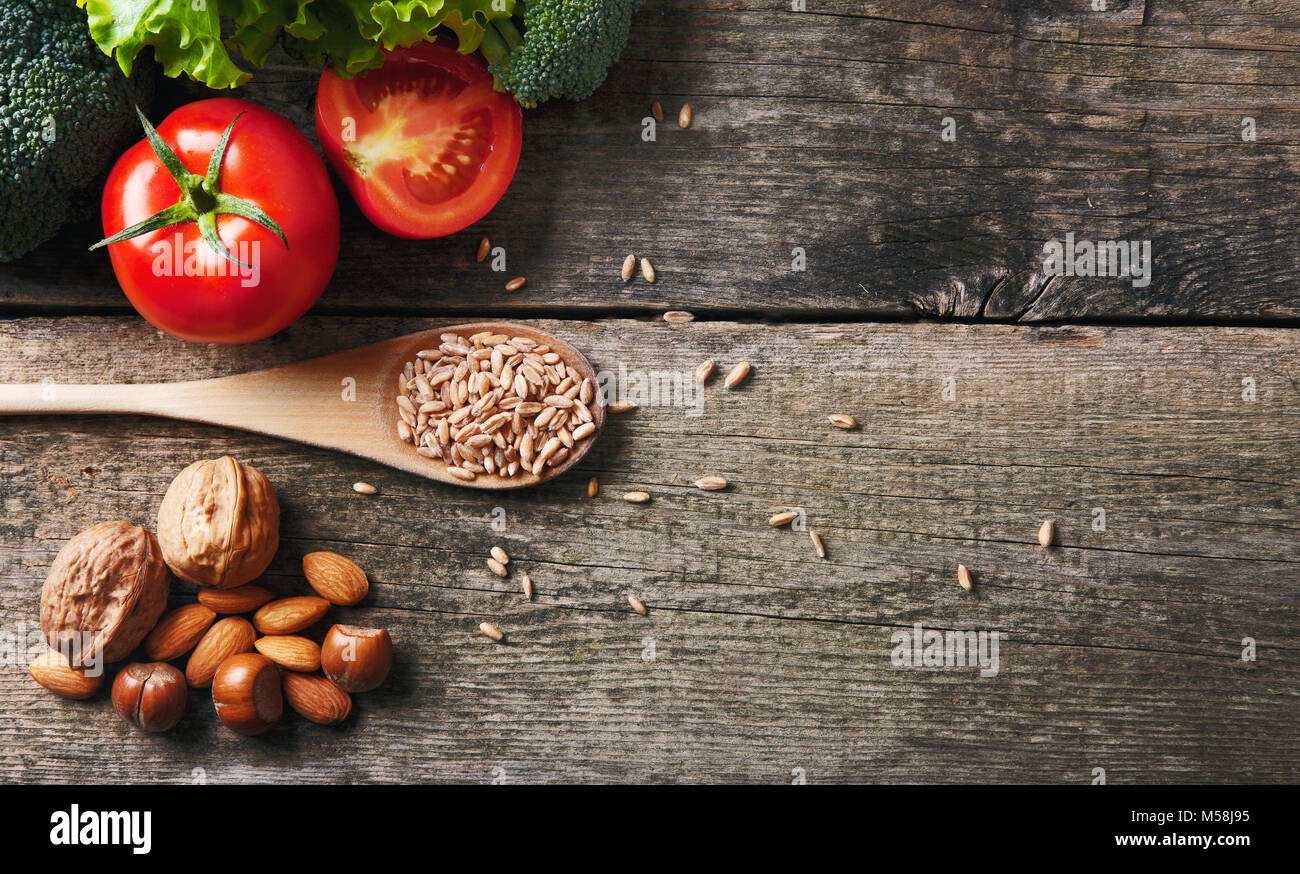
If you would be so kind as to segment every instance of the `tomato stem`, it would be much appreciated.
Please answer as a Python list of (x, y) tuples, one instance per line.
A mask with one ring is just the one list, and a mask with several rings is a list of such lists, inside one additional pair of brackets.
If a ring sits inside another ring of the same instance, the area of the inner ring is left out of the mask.
[(276, 222), (255, 203), (222, 192), (220, 188), (220, 170), (233, 128), (244, 112), (239, 112), (226, 128), (211, 155), (206, 175), (201, 176), (190, 172), (137, 106), (136, 111), (152, 149), (182, 192), (178, 202), (123, 230), (91, 246), (92, 250), (174, 225), (192, 221), (196, 223), (203, 239), (217, 254), (238, 265), (253, 268), (232, 255), (218, 234), (216, 218), (224, 214), (237, 215), (264, 227), (277, 235), (288, 249), (287, 238)]

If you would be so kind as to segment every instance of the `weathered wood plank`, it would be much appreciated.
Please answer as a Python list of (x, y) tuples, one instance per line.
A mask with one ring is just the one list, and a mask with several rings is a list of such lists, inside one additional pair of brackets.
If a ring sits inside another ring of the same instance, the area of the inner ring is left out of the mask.
[[(187, 780), (198, 766), (213, 780), (488, 780), (498, 766), (513, 780), (786, 780), (799, 767), (813, 780), (1087, 781), (1102, 766), (1112, 782), (1293, 781), (1298, 777), (1297, 612), (1300, 334), (1276, 329), (1035, 328), (957, 325), (755, 325), (613, 321), (545, 323), (609, 372), (689, 372), (701, 358), (753, 361), (752, 378), (735, 392), (710, 383), (700, 417), (673, 406), (645, 406), (613, 421), (579, 471), (543, 489), (496, 497), (440, 486), (352, 459), (255, 436), (142, 418), (0, 420), (0, 624), (32, 623), (44, 569), (67, 536), (101, 518), (151, 519), (170, 478), (188, 461), (228, 451), (264, 469), (282, 495), (285, 543), (266, 580), (283, 593), (302, 590), (296, 563), (310, 549), (333, 548), (354, 556), (371, 574), (374, 595), (355, 617), (393, 627), (402, 661), (393, 685), (361, 700), (357, 723), (327, 732), (293, 719), (263, 742), (228, 737), (198, 697), (178, 734), (161, 739), (133, 736), (105, 706), (54, 702), (14, 667), (0, 673), (0, 708), (17, 716), (0, 726), (0, 780)], [(427, 327), (422, 319), (308, 319), (272, 341), (239, 348), (196, 347), (161, 336), (128, 317), (0, 321), (0, 380), (150, 380), (238, 372)], [(982, 679), (971, 669), (924, 671), (891, 666), (891, 633), (914, 625), (1001, 632), (1000, 674)], [(483, 566), (489, 545), (500, 542), (538, 586), (532, 605)], [(819, 562), (804, 534), (766, 525), (767, 515), (784, 506), (802, 507), (830, 553)], [(494, 647), (473, 630), (487, 616), (510, 632), (512, 646)], [(1033, 541), (1039, 520), (1057, 519), (1059, 547), (1043, 551)], [(732, 481), (728, 492), (702, 493), (688, 483), (713, 471)], [(843, 433), (824, 423), (827, 412), (850, 412), (862, 427)], [(968, 596), (954, 584), (958, 561), (973, 569), (977, 586)], [(633, 486), (655, 495), (650, 505), (627, 505), (618, 497)], [(1259, 662), (1241, 662), (1242, 638), (1258, 641)], [(629, 590), (651, 605), (645, 619), (627, 609)], [(358, 478), (382, 486), (372, 499), (349, 490)], [(588, 475), (603, 482), (597, 501), (584, 497)], [(1106, 530), (1094, 530), (1095, 508), (1106, 509)], [(495, 507), (504, 509), (505, 530), (492, 530)]]
[[(742, 310), (896, 318), (917, 315), (1028, 321), (1177, 319), (1200, 323), (1292, 323), (1300, 317), (1295, 240), (1299, 228), (1289, 193), (1297, 187), (1299, 121), (1288, 90), (1300, 71), (1300, 31), (1288, 16), (1289, 4), (1114, 2), (1097, 14), (1088, 2), (863, 4), (836, 0), (799, 14), (756, 2), (717, 4), (651, 2), (639, 16), (628, 53), (597, 96), (579, 105), (549, 105), (528, 114), (521, 170), (501, 206), (476, 227), (443, 241), (392, 240), (368, 225), (344, 194), (345, 243), (335, 280), (318, 307), (318, 313), (641, 312), (681, 307), (729, 317)], [(83, 224), (20, 264), (0, 266), (0, 307), (23, 313), (41, 307), (112, 310), (125, 308), (102, 253), (84, 253), (98, 229)], [(1125, 279), (1068, 276), (1045, 283), (1041, 246), (1068, 233), (1081, 240), (1150, 240), (1154, 263), (1150, 286), (1137, 288)], [(316, 73), (284, 62), (264, 70), (242, 94), (287, 113), (309, 133)], [(673, 113), (683, 100), (693, 103), (696, 122), (687, 132), (665, 122), (653, 144), (640, 141), (641, 122), (656, 97)], [(657, 284), (618, 282), (618, 264), (628, 250), (651, 256), (659, 268)], [(470, 258), (482, 233), (508, 249), (507, 272), (494, 273)], [(504, 280), (522, 273), (530, 280), (519, 294), (504, 291)], [(795, 246), (807, 252), (807, 271), (790, 270)], [(944, 118), (954, 119), (957, 141), (940, 138)], [(1255, 119), (1256, 140), (1241, 139), (1245, 117)], [(174, 87), (164, 104), (199, 94)]]
[[(980, 682), (952, 671), (915, 671), (890, 668), (887, 631), (823, 623), (791, 623), (774, 636), (771, 621), (733, 615), (699, 616), (662, 611), (643, 619), (631, 615), (583, 614), (540, 607), (517, 620), (514, 645), (499, 647), (471, 632), (475, 618), (376, 610), (366, 619), (392, 627), (404, 651), (391, 684), (359, 699), (354, 723), (330, 730), (293, 718), (262, 739), (241, 740), (219, 728), (206, 697), (195, 692), (186, 719), (169, 735), (146, 737), (129, 729), (104, 702), (59, 702), (28, 681), (5, 681), (4, 704), (13, 717), (0, 724), (0, 770), (5, 780), (101, 782), (357, 782), (492, 781), (790, 782), (797, 767), (813, 782), (1032, 781), (1087, 784), (1102, 766), (1110, 783), (1293, 781), (1295, 756), (1278, 738), (1295, 732), (1289, 699), (1263, 692), (1266, 683), (1219, 660), (1198, 656), (1175, 660), (1143, 653), (1002, 644), (1001, 676)], [(647, 636), (656, 642), (655, 660), (643, 661)]]

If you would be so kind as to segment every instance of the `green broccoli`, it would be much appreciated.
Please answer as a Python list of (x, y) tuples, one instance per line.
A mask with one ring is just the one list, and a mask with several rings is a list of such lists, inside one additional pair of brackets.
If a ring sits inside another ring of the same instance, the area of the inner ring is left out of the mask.
[(633, 12), (640, 7), (642, 0), (529, 0), (524, 6), (520, 27), (510, 18), (496, 19), (489, 23), (479, 50), (488, 61), (499, 89), (510, 91), (522, 106), (531, 107), (555, 97), (578, 101), (589, 97), (605, 79), (608, 68), (617, 61), (626, 44)]
[(85, 213), (87, 205), (98, 201), (98, 191), (89, 193), (126, 144), (140, 136), (134, 105), (148, 106), (152, 95), (152, 79), (141, 74), (129, 82), (90, 37), (86, 17), (73, 0), (6, 0), (0, 18), (0, 154), (0, 263), (17, 259), (51, 237), (69, 219)]

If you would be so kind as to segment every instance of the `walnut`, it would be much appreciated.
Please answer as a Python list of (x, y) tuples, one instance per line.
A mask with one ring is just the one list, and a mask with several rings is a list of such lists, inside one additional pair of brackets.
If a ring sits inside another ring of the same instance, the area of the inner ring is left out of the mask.
[(125, 659), (153, 628), (166, 607), (171, 577), (163, 561), (158, 539), (147, 530), (124, 521), (101, 522), (73, 537), (56, 556), (41, 593), (41, 630), (51, 647), (62, 650), (74, 666), (92, 664), (101, 659), (109, 663)]
[(176, 575), (200, 586), (220, 589), (238, 587), (258, 577), (268, 566), (277, 550), (280, 512), (276, 494), (266, 478), (257, 470), (228, 456), (194, 463), (181, 472), (168, 488), (159, 510), (158, 533), (164, 560)]

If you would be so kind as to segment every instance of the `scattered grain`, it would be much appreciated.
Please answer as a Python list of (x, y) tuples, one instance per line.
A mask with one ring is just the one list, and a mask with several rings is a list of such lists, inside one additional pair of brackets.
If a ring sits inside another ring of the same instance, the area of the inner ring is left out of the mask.
[(827, 417), (829, 422), (836, 427), (846, 430), (856, 428), (857, 424), (854, 418), (845, 414), (832, 414)]
[(809, 535), (810, 539), (819, 558), (826, 558), (826, 553), (824, 545), (821, 537), (816, 531), (810, 530)]
[(1038, 543), (1044, 548), (1048, 548), (1053, 544), (1055, 536), (1055, 525), (1053, 520), (1046, 520), (1041, 525), (1038, 532)]
[(487, 237), (483, 237), (480, 241), (476, 253), (476, 261), (480, 263), (484, 261), (490, 252), (491, 247), (489, 239)]
[(728, 483), (726, 479), (718, 475), (707, 475), (695, 481), (693, 485), (702, 490), (718, 490), (725, 489)]
[(733, 367), (724, 380), (724, 384), (728, 389), (735, 388), (748, 377), (751, 367), (749, 362), (745, 361), (741, 361)]
[(634, 273), (636, 265), (636, 257), (632, 254), (628, 254), (623, 262), (620, 275), (623, 281), (626, 282), (630, 280)]
[(768, 521), (771, 526), (780, 526), (788, 524), (798, 517), (798, 512), (794, 511), (782, 511), (771, 516)]
[(502, 565), (507, 565), (510, 560), (506, 552), (500, 546), (493, 546), (490, 551), (492, 557)]
[(660, 102), (657, 100), (653, 102), (651, 109), (652, 115), (657, 122), (662, 122), (664, 118), (662, 107)]
[(669, 311), (664, 313), (664, 321), (670, 324), (685, 324), (694, 321), (694, 315), (687, 311)]
[(521, 588), (523, 593), (527, 600), (532, 600), (534, 596), (534, 591), (533, 584), (530, 577), (527, 573), (520, 573)]
[(707, 381), (713, 372), (715, 365), (714, 359), (709, 359), (702, 362), (695, 368), (694, 375), (695, 382), (703, 384)]
[(647, 258), (643, 257), (640, 260), (640, 267), (643, 278), (649, 282), (654, 283), (656, 279), (656, 275), (654, 267)]
[(966, 591), (971, 591), (972, 587), (972, 577), (970, 572), (963, 564), (958, 564), (957, 569), (957, 577), (959, 585)]
[(373, 495), (378, 492), (378, 488), (369, 483), (363, 482), (355, 482), (353, 485), (353, 490), (359, 494), (368, 495)]
[(679, 111), (678, 121), (679, 127), (684, 129), (689, 128), (692, 122), (693, 114), (690, 104), (684, 104)]
[(645, 503), (650, 501), (651, 497), (647, 492), (641, 491), (632, 491), (625, 493), (624, 498), (627, 502), (634, 503)]
[(479, 628), (480, 632), (494, 641), (501, 642), (504, 638), (504, 634), (499, 627), (492, 623), (486, 621), (479, 624)]
[(490, 570), (496, 575), (503, 578), (507, 576), (508, 571), (503, 563), (494, 558), (489, 558), (486, 563)]
[(641, 615), (647, 615), (647, 609), (644, 603), (634, 595), (628, 592), (627, 597), (628, 602), (634, 611)]
[(505, 284), (505, 290), (509, 292), (513, 292), (523, 287), (526, 281), (525, 277), (520, 276), (512, 279)]
[(636, 408), (637, 404), (631, 401), (621, 400), (609, 404), (607, 409), (611, 412), (616, 414), (628, 412)]

